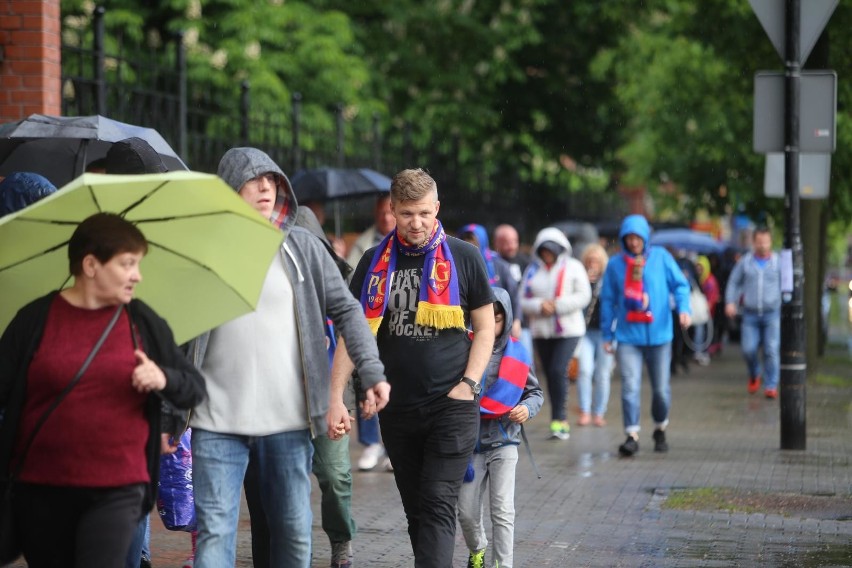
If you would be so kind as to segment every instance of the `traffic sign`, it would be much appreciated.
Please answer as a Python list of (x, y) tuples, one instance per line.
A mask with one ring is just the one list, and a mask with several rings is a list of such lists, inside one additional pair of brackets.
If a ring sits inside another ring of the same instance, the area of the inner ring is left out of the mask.
[[(800, 124), (798, 147), (799, 152), (816, 153), (834, 153), (835, 147), (837, 94), (836, 89), (837, 75), (833, 70), (801, 71), (801, 94), (798, 112)], [(784, 117), (785, 113), (785, 74), (780, 72), (757, 72), (755, 76), (754, 89), (753, 150), (759, 153), (784, 152), (785, 148)]]
[[(800, 14), (800, 62), (803, 66), (813, 47), (840, 0), (808, 0), (801, 3)], [(785, 22), (786, 0), (748, 0), (751, 6), (781, 59), (785, 62)]]
[[(831, 158), (830, 154), (810, 154), (800, 153), (798, 157), (799, 161), (799, 195), (801, 199), (822, 199), (828, 197), (830, 180)], [(785, 194), (785, 157), (783, 153), (766, 153), (764, 181), (764, 194), (768, 197), (784, 198)]]

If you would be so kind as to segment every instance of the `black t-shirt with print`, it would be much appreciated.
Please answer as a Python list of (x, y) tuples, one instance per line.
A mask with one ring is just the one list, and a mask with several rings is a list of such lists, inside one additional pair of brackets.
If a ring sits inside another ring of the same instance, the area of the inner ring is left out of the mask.
[[(405, 411), (425, 405), (448, 393), (461, 378), (467, 365), (471, 341), (466, 332), (458, 329), (436, 329), (415, 324), (416, 308), (418, 303), (424, 256), (414, 257), (398, 254), (396, 269), (392, 278), (385, 313), (377, 335), (378, 348), (391, 389), (389, 405), (386, 410), (390, 412)], [(496, 300), (489, 284), (484, 262), (476, 247), (453, 237), (446, 237), (458, 276), (460, 302), (465, 315), (466, 325), (470, 329), (470, 312)], [(360, 298), (362, 285), (376, 249), (372, 247), (361, 259), (350, 284), (350, 289), (356, 298)]]

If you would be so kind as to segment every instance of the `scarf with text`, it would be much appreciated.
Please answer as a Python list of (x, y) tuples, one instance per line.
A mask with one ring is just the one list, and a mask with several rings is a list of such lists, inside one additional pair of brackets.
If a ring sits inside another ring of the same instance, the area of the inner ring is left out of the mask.
[(384, 315), (393, 275), (396, 269), (397, 254), (401, 253), (407, 256), (425, 256), (424, 260), (415, 323), (439, 329), (465, 329), (464, 315), (460, 302), (457, 272), (443, 227), (437, 219), (433, 233), (425, 244), (418, 247), (411, 246), (394, 229), (382, 241), (375, 252), (362, 286), (360, 301), (373, 334), (377, 333)]

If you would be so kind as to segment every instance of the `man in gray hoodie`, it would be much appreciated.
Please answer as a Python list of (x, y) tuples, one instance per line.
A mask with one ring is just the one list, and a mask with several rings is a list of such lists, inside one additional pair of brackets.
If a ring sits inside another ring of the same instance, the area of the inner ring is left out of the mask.
[(311, 532), (312, 518), (310, 505), (312, 438), (324, 432), (329, 399), (329, 367), (325, 332), (326, 314), (345, 340), (366, 389), (386, 380), (376, 345), (357, 300), (353, 298), (332, 259), (318, 238), (295, 224), (297, 205), (289, 180), (268, 155), (254, 148), (233, 148), (223, 156), (217, 172), (250, 205), (285, 233), (285, 240), (269, 268), (256, 310), (225, 324), (191, 342), (189, 353), (205, 377), (210, 398), (196, 408), (192, 418), (195, 504), (199, 528), (196, 568), (217, 568), (234, 565), (241, 489), (249, 459), (256, 467), (259, 488), (270, 531), (270, 565), (309, 568), (311, 561)]

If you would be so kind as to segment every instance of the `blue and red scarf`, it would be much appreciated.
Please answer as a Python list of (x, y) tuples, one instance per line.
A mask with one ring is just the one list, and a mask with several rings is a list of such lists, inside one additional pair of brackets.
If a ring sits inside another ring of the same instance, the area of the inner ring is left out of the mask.
[(436, 221), (433, 233), (425, 244), (418, 247), (411, 246), (395, 230), (390, 232), (377, 247), (362, 286), (360, 301), (373, 334), (377, 333), (384, 315), (393, 275), (396, 269), (397, 255), (401, 253), (407, 256), (425, 256), (415, 322), (420, 325), (443, 329), (457, 328), (465, 330), (464, 314), (460, 302), (457, 272), (441, 221)]
[[(517, 339), (510, 337), (505, 347), (498, 371), (498, 378), (483, 393), (480, 400), (480, 409), (481, 417), (487, 419), (495, 419), (500, 417), (513, 409), (521, 399), (525, 386), (531, 364), (531, 356)], [(484, 375), (482, 381), (484, 385), (486, 378)]]

